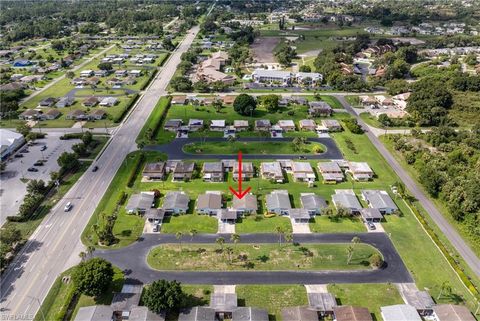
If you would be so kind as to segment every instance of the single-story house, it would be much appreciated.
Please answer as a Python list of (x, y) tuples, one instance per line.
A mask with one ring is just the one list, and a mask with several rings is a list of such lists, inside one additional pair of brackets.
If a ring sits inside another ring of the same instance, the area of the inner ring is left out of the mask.
[(316, 124), (314, 120), (310, 119), (303, 119), (299, 121), (299, 126), (300, 130), (310, 131), (314, 131), (316, 127)]
[(108, 320), (112, 320), (114, 311), (112, 307), (108, 305), (97, 305), (91, 306), (81, 307), (78, 311), (74, 320), (75, 321), (95, 321)]
[(187, 96), (185, 95), (181, 95), (179, 96), (173, 96), (171, 100), (171, 104), (174, 104), (185, 105), (187, 101)]
[(99, 109), (96, 109), (90, 113), (88, 117), (93, 120), (100, 120), (106, 117), (107, 113), (103, 110)]
[(375, 208), (364, 208), (360, 209), (360, 214), (364, 222), (381, 222), (381, 221), (383, 217), (382, 213), (377, 209)]
[(118, 77), (126, 77), (128, 75), (128, 71), (126, 70), (116, 70), (115, 72), (115, 76)]
[(475, 317), (471, 313), (467, 307), (458, 305), (446, 304), (440, 304), (433, 307), (433, 316), (435, 321), (475, 321)]
[(215, 309), (208, 307), (196, 306), (196, 307), (185, 309), (181, 311), (178, 317), (178, 321), (217, 321)]
[(212, 131), (224, 131), (225, 129), (226, 123), (225, 125), (225, 120), (211, 120), (210, 129)]
[(433, 307), (436, 305), (429, 293), (425, 291), (414, 290), (409, 288), (407, 288), (402, 291), (402, 296), (406, 304), (413, 306), (421, 316), (431, 315), (433, 311)]
[(226, 293), (216, 292), (211, 294), (210, 301), (210, 307), (214, 309), (218, 313), (232, 313), (238, 306), (237, 300), (238, 301), (236, 293)]
[[(242, 179), (245, 180), (249, 180), (249, 179), (254, 177), (255, 172), (254, 171), (254, 167), (252, 162), (242, 162)], [(233, 178), (234, 180), (238, 180), (239, 174), (239, 165), (236, 161), (235, 164), (233, 168)]]
[(275, 190), (270, 193), (266, 195), (266, 208), (269, 213), (274, 213), (278, 215), (288, 215), (291, 208), (290, 198), (287, 190)]
[(142, 175), (144, 178), (149, 180), (154, 179), (164, 179), (164, 178), (166, 174), (165, 166), (165, 162), (156, 162), (152, 163), (147, 163), (144, 168)]
[(293, 121), (294, 120), (279, 120), (277, 124), (283, 131), (295, 131), (295, 125)]
[(373, 171), (368, 164), (369, 163), (363, 162), (349, 162), (349, 167), (347, 171), (348, 172), (349, 172), (356, 181), (367, 181), (373, 179), (374, 173)]
[(88, 107), (93, 107), (97, 105), (99, 101), (97, 97), (92, 96), (87, 98), (82, 102), (83, 106)]
[(268, 321), (269, 319), (268, 312), (265, 310), (257, 308), (251, 307), (239, 307), (233, 311), (231, 321)]
[(317, 165), (318, 169), (322, 176), (325, 183), (333, 183), (342, 182), (344, 178), (344, 176), (343, 172), (339, 166), (336, 162), (319, 162)]
[(202, 128), (203, 126), (203, 120), (201, 119), (189, 119), (188, 126), (189, 130), (192, 131), (196, 131)]
[(107, 79), (107, 84), (108, 84), (114, 87), (118, 87), (124, 85), (124, 81), (118, 78), (114, 77), (113, 77), (108, 80)]
[(114, 106), (118, 103), (118, 99), (115, 97), (106, 97), (101, 100), (99, 105), (102, 106), (110, 107)]
[(87, 79), (86, 82), (88, 85), (92, 85), (97, 86), (100, 81), (100, 79), (96, 77), (91, 77)]
[(292, 175), (294, 180), (298, 182), (311, 182), (315, 181), (315, 174), (312, 167), (311, 167), (310, 163), (306, 162), (292, 162)]
[(46, 112), (45, 111), (44, 115), (43, 115), (46, 120), (53, 120), (59, 117), (62, 114), (56, 109), (51, 109)]
[(56, 104), (56, 107), (61, 108), (67, 107), (72, 105), (76, 102), (75, 101), (74, 97), (68, 96), (63, 96), (65, 97), (61, 97)]
[(271, 127), (271, 123), (270, 120), (266, 119), (255, 120), (255, 130), (258, 131), (269, 131)]
[(347, 209), (350, 213), (355, 214), (359, 214), (362, 207), (355, 194), (353, 190), (346, 189), (344, 190), (335, 190), (335, 194), (332, 195), (332, 201), (334, 205), (337, 209), (342, 208), (343, 208)]
[(105, 70), (95, 70), (94, 72), (94, 76), (99, 77), (106, 77), (109, 73), (109, 71)]
[(308, 223), (312, 217), (313, 215), (310, 214), (310, 212), (303, 208), (291, 208), (288, 213), (289, 217), (297, 223)]
[(132, 70), (128, 71), (128, 74), (133, 77), (140, 77), (142, 75), (142, 71), (140, 70)]
[(384, 321), (422, 321), (422, 319), (415, 308), (409, 305), (403, 304), (395, 305), (381, 307), (381, 314)]
[(32, 120), (39, 119), (41, 118), (43, 114), (41, 111), (33, 109), (28, 109), (26, 110), (20, 114), (19, 114), (18, 118), (21, 120)]
[(65, 118), (68, 120), (87, 120), (88, 118), (87, 114), (84, 111), (80, 110), (73, 110), (67, 114)]
[(321, 197), (313, 193), (301, 193), (300, 195), (300, 199), (302, 207), (303, 208), (308, 211), (309, 214), (313, 216), (314, 215), (319, 215), (323, 209), (327, 207), (327, 204), (325, 200)]
[(202, 171), (203, 175), (203, 179), (204, 181), (213, 182), (223, 182), (224, 180), (224, 168), (222, 162), (205, 162), (203, 165)]
[(281, 312), (282, 314), (282, 320), (295, 321), (318, 321), (319, 317), (317, 311), (316, 311), (304, 306), (297, 306), (295, 307), (283, 308)]
[(80, 77), (82, 78), (86, 78), (90, 77), (94, 75), (94, 71), (92, 70), (84, 70), (80, 72)]
[(240, 213), (239, 213), (233, 209), (222, 209), (217, 212), (217, 219), (225, 223), (235, 223)]
[(321, 122), (322, 126), (326, 128), (330, 132), (342, 131), (343, 128), (342, 127), (339, 121), (334, 119), (322, 119)]
[(125, 208), (127, 212), (127, 213), (131, 214), (138, 213), (138, 214), (145, 213), (146, 210), (150, 208), (154, 207), (154, 201), (155, 199), (154, 192), (140, 192), (142, 193), (133, 194), (130, 198)]
[(232, 105), (234, 102), (236, 98), (236, 96), (234, 95), (227, 95), (222, 97), (223, 103), (227, 105)]
[(50, 97), (49, 97), (40, 101), (38, 105), (40, 107), (52, 107), (56, 102), (57, 101), (56, 98)]
[(217, 215), (217, 213), (222, 207), (222, 196), (221, 192), (207, 192), (199, 195), (197, 200), (196, 209), (197, 213), (201, 214), (212, 215)]
[(233, 198), (232, 205), (232, 210), (234, 210), (238, 215), (251, 214), (256, 214), (258, 207), (257, 200), (256, 196), (250, 193), (247, 193), (244, 197), (240, 199), (236, 197)]
[(168, 131), (177, 132), (178, 130), (182, 124), (182, 120), (180, 119), (169, 119), (171, 120), (167, 120), (164, 126), (164, 129)]
[(165, 196), (163, 205), (162, 207), (166, 214), (183, 214), (187, 212), (189, 205), (190, 200), (188, 196), (185, 192), (181, 191), (169, 191)]
[(173, 171), (173, 181), (189, 181), (192, 177), (195, 165), (195, 163), (193, 162), (189, 162), (179, 161), (181, 162), (177, 162), (175, 167)]
[(333, 315), (333, 308), (337, 306), (337, 303), (335, 297), (332, 293), (310, 292), (308, 296), (309, 307), (317, 311), (321, 315), (319, 316)]
[(373, 321), (371, 314), (367, 308), (350, 306), (338, 306), (333, 308), (334, 316), (336, 321)]
[(25, 76), (22, 74), (15, 73), (17, 74), (13, 74), (10, 76), (10, 80), (13, 81), (17, 81), (21, 79), (21, 78)]
[(278, 183), (283, 183), (284, 179), (284, 177), (282, 169), (279, 162), (262, 162), (260, 168), (260, 173), (262, 178), (265, 179), (272, 180)]
[(398, 210), (398, 208), (392, 199), (386, 191), (382, 190), (362, 190), (361, 193), (362, 197), (367, 203), (370, 208), (378, 209), (382, 214), (390, 214)]
[(236, 131), (243, 131), (248, 130), (249, 126), (249, 124), (247, 120), (234, 120), (234, 121), (233, 125)]
[(308, 112), (311, 117), (331, 116), (333, 112), (333, 110), (329, 104), (323, 101), (311, 101), (308, 103), (309, 107)]

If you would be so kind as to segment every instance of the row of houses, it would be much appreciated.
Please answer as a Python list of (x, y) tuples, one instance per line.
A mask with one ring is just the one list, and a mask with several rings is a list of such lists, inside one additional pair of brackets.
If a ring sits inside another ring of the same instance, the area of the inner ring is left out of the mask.
[(343, 160), (335, 160), (328, 162), (319, 162), (317, 165), (319, 172), (322, 176), (325, 183), (335, 183), (342, 182), (345, 178), (344, 172), (350, 174), (354, 180), (359, 181), (368, 181), (374, 179), (374, 172), (366, 162), (351, 162)]
[(390, 98), (383, 95), (369, 96), (359, 96), (360, 103), (369, 110), (370, 114), (377, 117), (384, 114), (391, 118), (401, 118), (406, 116), (409, 114), (406, 110), (408, 99), (411, 93), (409, 92), (405, 92), (394, 96)]
[[(47, 97), (43, 99), (39, 102), (37, 107), (40, 108), (56, 107), (61, 108), (67, 107), (72, 105), (76, 102), (74, 96), (65, 96), (60, 98), (51, 97)], [(86, 107), (95, 107), (97, 104), (103, 107), (110, 107), (115, 106), (119, 102), (118, 98), (110, 96), (104, 97), (99, 97), (91, 96), (86, 98), (82, 101), (82, 105)]]
[(143, 74), (142, 70), (136, 69), (128, 70), (124, 69), (114, 70), (116, 71), (108, 70), (104, 70), (100, 69), (98, 70), (94, 70), (86, 69), (88, 70), (83, 70), (79, 73), (80, 78), (101, 77), (105, 77), (113, 73), (116, 77), (125, 77), (130, 76), (135, 77), (139, 77)]
[(281, 70), (261, 69), (255, 69), (251, 75), (251, 79), (257, 83), (278, 84), (285, 86), (290, 86), (295, 83), (299, 85), (313, 86), (317, 86), (321, 84), (323, 80), (323, 76), (319, 73), (311, 72), (293, 72)]

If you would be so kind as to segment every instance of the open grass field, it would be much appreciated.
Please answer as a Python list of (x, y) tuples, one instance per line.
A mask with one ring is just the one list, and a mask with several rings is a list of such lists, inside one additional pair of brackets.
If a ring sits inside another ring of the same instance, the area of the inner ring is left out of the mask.
[(383, 306), (399, 304), (404, 304), (402, 299), (395, 286), (391, 284), (332, 284), (328, 286), (328, 291), (336, 296), (337, 302), (340, 305), (348, 305), (368, 307), (374, 318), (374, 320), (384, 320), (381, 316), (380, 309)]
[(325, 147), (321, 143), (307, 142), (298, 147), (298, 149), (290, 142), (264, 142), (260, 143), (232, 141), (234, 142), (218, 142), (198, 143), (194, 143), (184, 146), (184, 151), (193, 154), (237, 154), (240, 150), (244, 154), (311, 154), (317, 154), (325, 151)]
[(292, 227), (289, 218), (281, 216), (267, 217), (260, 215), (250, 215), (243, 218), (237, 220), (236, 228), (236, 232), (240, 234), (249, 233), (274, 233), (279, 228), (288, 233), (292, 233)]
[(315, 233), (341, 233), (362, 232), (366, 232), (366, 227), (358, 217), (348, 218), (340, 218), (336, 219), (325, 216), (317, 216), (311, 220), (310, 225), (310, 230)]
[(230, 255), (218, 245), (205, 244), (171, 245), (166, 244), (155, 248), (148, 254), (147, 261), (151, 267), (160, 270), (193, 270), (207, 271), (216, 270), (220, 271), (229, 270), (346, 270), (369, 269), (369, 259), (372, 254), (379, 252), (369, 245), (363, 244), (356, 244), (352, 260), (347, 263), (347, 249), (351, 244), (324, 244), (310, 245), (272, 244), (236, 244), (232, 246), (233, 251)]
[(236, 287), (236, 290), (240, 306), (251, 306), (266, 309), (269, 313), (269, 320), (274, 321), (291, 321), (289, 320), (282, 320), (281, 311), (283, 307), (300, 306), (304, 306), (308, 304), (307, 294), (304, 286), (300, 285), (241, 285)]
[(182, 234), (187, 235), (193, 228), (199, 233), (216, 233), (218, 228), (218, 223), (216, 218), (205, 215), (200, 215), (195, 213), (193, 214), (166, 217), (162, 222), (161, 229), (161, 233), (169, 233), (173, 234), (179, 232), (184, 233)]

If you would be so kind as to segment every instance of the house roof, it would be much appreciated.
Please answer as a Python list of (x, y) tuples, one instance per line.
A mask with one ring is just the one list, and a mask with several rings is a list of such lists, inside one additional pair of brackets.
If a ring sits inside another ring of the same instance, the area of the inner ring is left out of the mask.
[(135, 307), (130, 310), (130, 314), (128, 318), (129, 321), (165, 321), (165, 317), (162, 313), (162, 315), (151, 312), (148, 308), (144, 306), (139, 306), (141, 307)]
[(337, 321), (373, 321), (372, 317), (370, 313), (367, 308), (360, 307), (346, 306), (338, 306), (333, 308), (334, 314)]
[[(251, 162), (242, 162), (242, 174), (247, 172), (251, 172), (250, 173), (254, 171), (253, 163)], [(239, 166), (239, 164), (236, 160), (233, 167), (233, 172), (236, 173), (238, 172)]]
[(237, 218), (237, 214), (234, 210), (226, 209), (222, 209), (218, 211), (217, 212), (217, 218), (223, 220), (234, 220)]
[(313, 170), (309, 162), (292, 162), (292, 171), (295, 172), (304, 172), (313, 173)]
[(321, 121), (322, 125), (328, 128), (332, 128), (341, 127), (340, 122), (338, 120), (332, 119), (322, 119)]
[(331, 110), (332, 109), (330, 105), (327, 103), (323, 101), (311, 101), (308, 103), (309, 107), (314, 108), (318, 108)]
[(438, 320), (439, 321), (475, 321), (475, 319), (470, 312), (465, 306), (454, 305), (448, 304), (441, 305), (437, 305), (432, 308)]
[(260, 120), (255, 120), (255, 126), (258, 127), (271, 127), (271, 123), (270, 120), (266, 119), (258, 119)]
[(282, 320), (295, 321), (318, 321), (319, 319), (317, 312), (306, 307), (297, 306), (295, 307), (291, 307), (282, 309), (281, 314), (282, 312)]
[(349, 209), (356, 209), (358, 210), (362, 208), (362, 207), (355, 194), (353, 193), (348, 193), (344, 191), (346, 190), (336, 190), (336, 194), (332, 194), (332, 199), (336, 206), (340, 206)]
[(412, 291), (403, 291), (402, 295), (406, 303), (414, 307), (418, 310), (432, 309), (432, 308), (435, 304), (435, 303), (430, 295), (427, 291), (420, 291), (416, 290), (414, 291), (410, 290)]
[(103, 117), (106, 113), (105, 111), (100, 109), (97, 109), (93, 111), (89, 114), (92, 116), (101, 116)]
[(169, 119), (171, 120), (167, 120), (164, 126), (165, 127), (177, 127), (181, 126), (182, 122), (182, 120), (176, 119)]
[(369, 163), (364, 162), (349, 162), (349, 170), (354, 173), (357, 172), (363, 172), (374, 173), (368, 164)]
[(83, 111), (78, 109), (76, 110), (74, 110), (69, 113), (68, 116), (72, 117), (83, 116), (87, 114)]
[(398, 208), (386, 191), (374, 190), (362, 190), (362, 195), (364, 199), (368, 202), (370, 207), (373, 208), (378, 209), (382, 209), (386, 208), (395, 210), (398, 209)]
[(251, 307), (240, 307), (233, 311), (232, 316), (232, 321), (267, 321), (269, 320), (268, 316), (268, 312), (262, 309), (255, 308)]
[(201, 119), (189, 119), (188, 126), (202, 126), (203, 124), (203, 120)]
[(211, 308), (198, 306), (199, 307), (195, 307), (188, 309), (184, 310), (179, 314), (178, 321), (215, 321), (215, 310)]
[(126, 206), (126, 208), (129, 212), (130, 210), (134, 211), (138, 209), (146, 209), (151, 208), (151, 206), (154, 201), (154, 193), (152, 192), (140, 192), (142, 193), (133, 194), (130, 198)]
[(291, 205), (289, 195), (288, 196), (288, 191), (284, 190), (276, 190), (271, 192), (271, 193), (266, 195), (266, 203), (267, 209), (291, 209)]
[(211, 127), (225, 127), (225, 120), (211, 120)]
[(311, 119), (303, 119), (299, 121), (299, 125), (302, 127), (315, 127), (316, 125), (315, 121)]
[(389, 306), (381, 307), (381, 313), (384, 321), (423, 321), (415, 308), (409, 305), (393, 305)]
[(165, 162), (155, 162), (153, 163), (147, 163), (144, 168), (143, 173), (160, 173), (165, 171)]
[(93, 96), (86, 98), (83, 102), (83, 104), (91, 104), (96, 103), (98, 102), (98, 98), (97, 98)]
[(250, 194), (247, 194), (241, 199), (234, 197), (232, 203), (232, 208), (237, 210), (240, 209), (252, 210), (256, 211), (258, 208), (257, 199), (255, 195), (248, 193)]
[(383, 217), (379, 209), (375, 208), (362, 208), (361, 210), (360, 208), (360, 213), (363, 219), (382, 219)]
[(248, 127), (249, 124), (247, 120), (234, 120), (234, 126), (237, 127)]
[(203, 172), (218, 172), (223, 173), (224, 169), (223, 168), (223, 163), (221, 162), (205, 162), (203, 165)]
[(312, 293), (308, 293), (308, 297), (309, 305), (311, 308), (321, 312), (329, 312), (333, 311), (333, 308), (337, 306), (337, 305), (335, 297), (332, 293), (320, 293), (310, 292)]
[(129, 311), (134, 307), (138, 306), (140, 299), (141, 293), (127, 293), (121, 292), (119, 293), (115, 293), (112, 300), (111, 307), (112, 307), (114, 311)]
[(279, 177), (283, 177), (283, 174), (282, 169), (279, 162), (262, 162), (261, 165), (261, 171), (264, 173), (269, 173), (274, 175), (275, 176)]
[(163, 219), (165, 215), (165, 211), (161, 208), (148, 208), (145, 213), (144, 216), (144, 218), (149, 219), (154, 219), (161, 220)]
[(119, 100), (115, 97), (106, 97), (101, 100), (101, 104), (114, 104)]
[(169, 191), (171, 192), (167, 192), (166, 196), (165, 196), (163, 208), (166, 209), (174, 209), (178, 208), (183, 209), (188, 209), (188, 204), (190, 200), (188, 196), (184, 192), (174, 191)]
[(235, 309), (237, 308), (237, 295), (234, 293), (214, 293), (211, 295), (210, 302), (210, 307), (214, 309), (219, 312), (231, 312)]
[(206, 194), (201, 194), (198, 196), (197, 203), (197, 209), (221, 209), (222, 207), (222, 197), (220, 193), (204, 193)]
[(312, 193), (302, 193), (300, 197), (300, 200), (302, 204), (302, 207), (306, 209), (322, 209), (327, 207), (327, 204), (325, 200), (321, 197)]
[(307, 209), (301, 208), (290, 208), (288, 212), (290, 218), (297, 219), (310, 219), (310, 215)]
[(187, 162), (181, 161), (177, 163), (174, 170), (174, 173), (188, 173), (193, 172), (195, 164), (194, 162)]
[(74, 321), (100, 321), (111, 320), (114, 311), (111, 306), (103, 305), (96, 305), (94, 306), (81, 307), (78, 311)]
[(259, 77), (276, 78), (287, 78), (287, 79), (292, 77), (292, 73), (288, 71), (275, 70), (259, 69), (255, 69), (252, 75)]
[(281, 127), (295, 127), (295, 125), (293, 121), (294, 120), (279, 120), (277, 124)]
[(326, 172), (331, 173), (333, 172), (342, 173), (342, 171), (338, 164), (335, 162), (319, 162), (317, 165), (318, 168), (321, 173)]
[(48, 110), (45, 114), (46, 115), (56, 117), (61, 114), (57, 109), (52, 109)]

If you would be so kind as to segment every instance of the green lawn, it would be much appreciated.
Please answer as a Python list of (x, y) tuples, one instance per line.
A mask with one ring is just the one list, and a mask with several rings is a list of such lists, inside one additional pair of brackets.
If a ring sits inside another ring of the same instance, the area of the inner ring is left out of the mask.
[(193, 143), (184, 146), (184, 151), (191, 154), (236, 154), (241, 151), (245, 154), (308, 154), (316, 154), (325, 151), (325, 147), (321, 143), (307, 142), (296, 149), (296, 146), (291, 142), (245, 142), (235, 141), (231, 142), (228, 141), (224, 142)]
[(235, 227), (236, 233), (242, 234), (251, 233), (276, 233), (277, 228), (281, 228), (284, 232), (292, 232), (292, 228), (290, 220), (288, 217), (279, 216), (269, 217), (265, 217), (262, 215), (250, 215), (243, 218), (238, 219)]
[(193, 228), (199, 233), (216, 233), (218, 228), (218, 223), (216, 218), (205, 215), (200, 215), (196, 213), (192, 214), (183, 215), (167, 217), (163, 220), (161, 227), (161, 233), (174, 233), (181, 232), (187, 235)]
[(290, 321), (288, 320), (282, 320), (281, 311), (284, 307), (299, 306), (303, 306), (308, 305), (308, 300), (306, 291), (304, 286), (300, 285), (240, 285), (236, 287), (236, 291), (240, 306), (249, 306), (261, 308), (267, 310), (269, 314), (269, 320), (274, 321)]
[(325, 216), (316, 216), (310, 223), (310, 230), (315, 233), (342, 233), (361, 232), (365, 232), (366, 230), (365, 226), (358, 217), (350, 218), (352, 219), (346, 218), (332, 219)]
[(351, 261), (347, 263), (347, 249), (351, 244), (320, 244), (296, 245), (281, 243), (283, 244), (232, 244), (233, 253), (229, 256), (226, 250), (222, 254), (220, 245), (204, 244), (167, 244), (154, 248), (147, 257), (147, 262), (152, 268), (160, 270), (184, 270), (209, 271), (216, 270), (220, 271), (231, 270), (338, 270), (347, 270), (370, 269), (369, 262), (370, 256), (379, 252), (369, 245), (365, 244), (357, 244)]
[(349, 305), (367, 307), (374, 316), (377, 321), (383, 320), (381, 316), (380, 309), (383, 306), (399, 304), (404, 304), (404, 303), (395, 286), (391, 284), (332, 284), (328, 286), (328, 291), (336, 296), (337, 302), (340, 305)]

